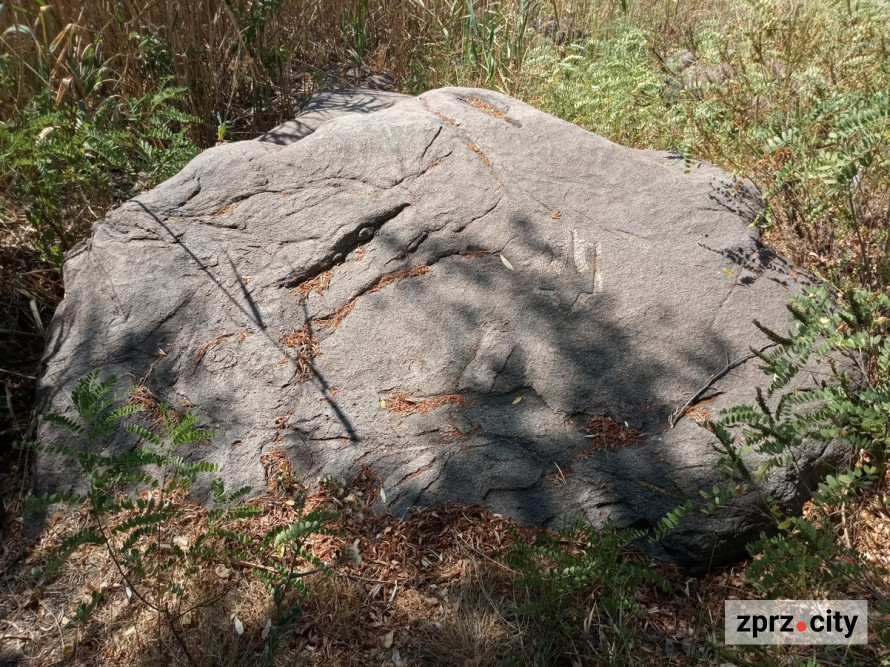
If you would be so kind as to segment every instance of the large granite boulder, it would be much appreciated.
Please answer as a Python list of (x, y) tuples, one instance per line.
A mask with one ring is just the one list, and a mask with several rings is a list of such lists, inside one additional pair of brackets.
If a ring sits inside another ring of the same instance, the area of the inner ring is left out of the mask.
[[(302, 118), (262, 137), (206, 150), (174, 178), (111, 212), (66, 260), (66, 296), (54, 319), (40, 380), (42, 409), (65, 410), (72, 383), (92, 369), (136, 379), (175, 408), (200, 404), (207, 425), (220, 431), (209, 446), (188, 453), (223, 464), (230, 484), (265, 488), (264, 452), (284, 451), (303, 475), (350, 477), (366, 466), (383, 481), (378, 507), (402, 513), (419, 504), (479, 502), (525, 523), (550, 524), (567, 515), (642, 527), (722, 479), (715, 468), (714, 437), (696, 421), (726, 406), (748, 400), (764, 379), (753, 361), (739, 366), (718, 380), (696, 412), (669, 428), (669, 417), (723, 367), (763, 340), (752, 319), (783, 330), (788, 296), (801, 288), (802, 274), (761, 244), (751, 221), (762, 205), (751, 187), (710, 166), (670, 154), (626, 149), (504, 95), (485, 90), (447, 88), (412, 98), (363, 90), (320, 96)], [(685, 565), (699, 566), (736, 555), (765, 523), (753, 500), (742, 499), (737, 512), (685, 521), (659, 551)], [(799, 506), (826, 452), (815, 448), (799, 461), (803, 474), (776, 475), (770, 489), (785, 507)], [(42, 490), (72, 485), (70, 466), (41, 458), (36, 483)]]

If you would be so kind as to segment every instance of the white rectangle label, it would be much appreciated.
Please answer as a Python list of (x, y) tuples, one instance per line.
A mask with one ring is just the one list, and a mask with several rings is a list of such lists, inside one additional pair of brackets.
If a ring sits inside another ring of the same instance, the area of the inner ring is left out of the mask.
[(862, 600), (725, 600), (725, 644), (730, 645), (769, 645), (792, 644), (867, 645), (867, 602)]

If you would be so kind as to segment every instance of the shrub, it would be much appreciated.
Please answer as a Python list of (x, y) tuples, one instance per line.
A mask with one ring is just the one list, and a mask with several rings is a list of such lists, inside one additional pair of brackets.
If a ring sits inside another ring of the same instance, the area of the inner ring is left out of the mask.
[(48, 91), (40, 92), (11, 118), (0, 123), (0, 205), (8, 216), (22, 215), (36, 233), (33, 243), (52, 261), (61, 262), (64, 251), (71, 247), (105, 209), (173, 175), (196, 154), (197, 149), (184, 135), (192, 119), (175, 109), (178, 89), (162, 86), (143, 97), (125, 100), (113, 95), (103, 99), (91, 110), (80, 104), (56, 104)]
[[(723, 466), (734, 480), (761, 494), (765, 509), (775, 518), (776, 530), (747, 546), (755, 559), (746, 573), (757, 590), (765, 596), (805, 599), (858, 596), (872, 601), (882, 612), (890, 609), (878, 583), (889, 573), (860, 553), (853, 538), (860, 506), (877, 492), (884, 495), (890, 438), (890, 295), (855, 288), (833, 295), (823, 285), (790, 302), (793, 324), (786, 336), (761, 327), (775, 347), (759, 353), (764, 373), (772, 379), (766, 390), (758, 389), (755, 403), (726, 409), (720, 419), (709, 424), (719, 440)], [(797, 465), (799, 448), (838, 441), (849, 446), (855, 454), (855, 466), (839, 473), (829, 474), (818, 484), (803, 516), (783, 516), (772, 499), (761, 491), (763, 481), (774, 469)], [(753, 454), (761, 463), (753, 471), (744, 463), (743, 454)], [(815, 386), (803, 386), (797, 381), (809, 374), (819, 379)], [(887, 631), (886, 624), (877, 624), (878, 633)]]

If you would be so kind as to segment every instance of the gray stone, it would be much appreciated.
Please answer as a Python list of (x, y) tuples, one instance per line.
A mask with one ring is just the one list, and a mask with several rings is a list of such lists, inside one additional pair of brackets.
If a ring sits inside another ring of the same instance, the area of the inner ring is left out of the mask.
[[(137, 379), (175, 408), (199, 404), (207, 425), (220, 431), (211, 444), (188, 453), (223, 464), (230, 487), (267, 485), (261, 455), (280, 448), (307, 479), (329, 474), (348, 479), (366, 465), (381, 478), (386, 498), (377, 505), (403, 515), (413, 506), (453, 501), (482, 504), (527, 524), (552, 524), (565, 515), (646, 527), (701, 489), (719, 482), (713, 436), (687, 416), (670, 429), (667, 418), (723, 366), (763, 340), (751, 318), (783, 331), (788, 297), (802, 287), (804, 275), (761, 244), (752, 222), (762, 205), (752, 186), (702, 162), (686, 165), (678, 155), (624, 148), (504, 95), (484, 90), (448, 88), (409, 98), (387, 96), (360, 108), (331, 108), (334, 93), (291, 139), (237, 142), (204, 151), (177, 176), (110, 213), (65, 263), (66, 296), (53, 321), (40, 380), (40, 406), (64, 411), (73, 382), (92, 369)], [(741, 498), (736, 513), (687, 520), (655, 553), (697, 568), (732, 557), (767, 523), (751, 498)], [(771, 490), (785, 508), (799, 507), (819, 466), (836, 453), (815, 449), (800, 456), (805, 479), (790, 473), (774, 478)], [(766, 381), (754, 364), (747, 362), (717, 381), (708, 412), (751, 399), (753, 387)], [(70, 467), (41, 457), (36, 484), (42, 490), (72, 486)]]
[(388, 108), (411, 97), (411, 96), (385, 90), (383, 75), (374, 75), (378, 77), (372, 81), (368, 88), (352, 88), (321, 92), (314, 95), (305, 103), (297, 117), (281, 124), (257, 138), (257, 141), (269, 142), (281, 145), (287, 145), (308, 136), (324, 123), (337, 117), (353, 114), (366, 114)]

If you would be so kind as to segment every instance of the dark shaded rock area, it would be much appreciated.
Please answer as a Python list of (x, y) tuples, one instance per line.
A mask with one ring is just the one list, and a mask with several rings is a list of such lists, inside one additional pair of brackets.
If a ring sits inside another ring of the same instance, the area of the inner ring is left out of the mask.
[[(137, 381), (177, 409), (199, 404), (207, 425), (220, 430), (211, 443), (188, 454), (223, 464), (229, 487), (267, 485), (261, 455), (280, 448), (307, 478), (328, 474), (348, 479), (367, 465), (384, 483), (378, 508), (398, 512), (447, 501), (478, 502), (527, 524), (552, 524), (565, 514), (635, 526), (652, 526), (666, 512), (722, 480), (715, 468), (714, 437), (689, 415), (669, 429), (667, 420), (716, 372), (763, 340), (752, 318), (783, 331), (788, 318), (785, 302), (804, 285), (805, 276), (762, 244), (752, 222), (762, 206), (754, 188), (705, 163), (687, 164), (677, 155), (624, 148), (506, 96), (486, 90), (448, 88), (413, 97), (368, 90), (337, 91), (316, 96), (300, 117), (254, 140), (205, 150), (177, 176), (111, 212), (65, 262), (66, 296), (54, 319), (40, 382), (42, 408), (65, 409), (73, 382), (94, 368)], [(734, 512), (689, 520), (654, 552), (696, 569), (737, 555), (767, 522), (751, 498), (742, 498)], [(750, 361), (718, 380), (697, 415), (752, 399), (754, 387), (767, 381)], [(799, 506), (826, 451), (815, 447), (799, 460), (806, 479), (791, 473), (774, 477), (770, 489), (784, 507)], [(36, 483), (41, 490), (72, 486), (71, 466), (41, 458)]]

